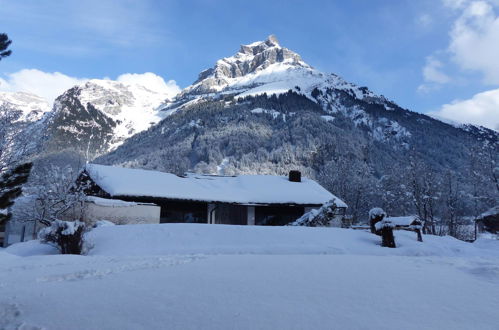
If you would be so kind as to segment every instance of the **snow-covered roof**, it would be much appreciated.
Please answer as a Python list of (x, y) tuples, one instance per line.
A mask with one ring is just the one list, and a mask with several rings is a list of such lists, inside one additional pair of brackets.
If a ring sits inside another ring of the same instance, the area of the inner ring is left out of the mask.
[(398, 226), (410, 226), (414, 221), (419, 220), (419, 217), (414, 215), (409, 216), (389, 217), (386, 218), (386, 220), (389, 220), (393, 225)]
[(480, 215), (477, 219), (478, 220), (482, 220), (485, 218), (486, 218), (499, 215), (499, 205), (497, 205), (493, 207)]
[(93, 164), (87, 164), (86, 170), (94, 182), (112, 196), (139, 196), (212, 202), (222, 202), (244, 204), (306, 204), (317, 205), (322, 204), (332, 199), (336, 199), (338, 207), (347, 207), (345, 203), (336, 197), (316, 182), (307, 178), (302, 178), (302, 182), (290, 182), (286, 176), (258, 175), (221, 176), (214, 176), (195, 174), (190, 174), (185, 177), (180, 177), (174, 174), (147, 170), (125, 168)]
[(94, 196), (87, 196), (86, 199), (87, 202), (106, 207), (124, 207), (140, 205), (156, 205), (152, 203), (141, 203), (125, 201), (117, 199), (110, 199), (102, 198)]

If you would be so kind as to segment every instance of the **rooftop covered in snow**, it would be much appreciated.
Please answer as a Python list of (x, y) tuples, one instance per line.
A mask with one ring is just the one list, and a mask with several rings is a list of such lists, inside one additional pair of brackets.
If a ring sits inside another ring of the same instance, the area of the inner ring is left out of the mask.
[(98, 186), (112, 197), (129, 196), (137, 196), (209, 202), (218, 202), (242, 204), (281, 204), (320, 205), (332, 199), (336, 199), (336, 204), (340, 207), (347, 207), (345, 203), (336, 197), (316, 182), (307, 178), (302, 178), (301, 182), (290, 182), (286, 176), (258, 175), (218, 176), (192, 174), (182, 177), (169, 173), (155, 171), (91, 164), (87, 164), (86, 171), (90, 177)]

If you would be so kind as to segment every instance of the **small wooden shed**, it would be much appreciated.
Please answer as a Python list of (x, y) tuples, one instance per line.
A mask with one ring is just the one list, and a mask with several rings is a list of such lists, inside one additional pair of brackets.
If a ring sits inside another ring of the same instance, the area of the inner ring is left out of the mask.
[(496, 206), (481, 214), (475, 221), (475, 239), (478, 238), (479, 234), (486, 233), (494, 234), (499, 236), (499, 205)]

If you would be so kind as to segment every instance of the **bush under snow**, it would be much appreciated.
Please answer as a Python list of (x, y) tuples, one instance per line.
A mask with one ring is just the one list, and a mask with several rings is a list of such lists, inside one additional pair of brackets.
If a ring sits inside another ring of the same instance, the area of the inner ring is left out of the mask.
[(337, 219), (336, 221), (336, 214), (337, 206), (334, 198), (328, 202), (323, 205), (318, 209), (313, 209), (305, 214), (295, 221), (289, 224), (291, 226), (321, 227), (325, 227), (329, 226), (340, 227), (341, 225)]
[(86, 231), (86, 224), (80, 221), (70, 221), (54, 220), (51, 225), (41, 230), (38, 235), (39, 238), (42, 242), (51, 244), (58, 248), (62, 254), (82, 254), (84, 247), (84, 234)]

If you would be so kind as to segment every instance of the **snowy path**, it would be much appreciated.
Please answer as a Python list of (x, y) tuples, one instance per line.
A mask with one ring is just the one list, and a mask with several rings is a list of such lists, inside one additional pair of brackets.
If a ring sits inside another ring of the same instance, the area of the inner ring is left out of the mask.
[[(113, 255), (110, 245), (108, 256), (102, 251), (90, 256), (62, 256), (58, 255), (19, 257), (0, 249), (0, 329), (55, 329), (325, 329), (499, 329), (499, 258), (489, 253), (486, 257), (472, 256), (470, 251), (460, 251), (464, 258), (453, 255), (427, 256), (371, 255), (347, 253), (343, 254), (289, 253), (284, 254), (260, 253), (247, 254), (234, 242), (232, 254), (222, 241), (227, 253), (219, 254), (206, 250), (200, 239), (184, 240), (184, 245), (200, 253), (166, 254), (158, 255), (154, 241), (150, 242), (151, 255)], [(206, 226), (199, 231), (225, 231)], [(242, 229), (246, 237), (252, 235), (250, 231)], [(140, 247), (130, 247), (130, 252), (135, 249), (143, 252)], [(316, 239), (314, 247), (320, 246), (320, 239)], [(178, 236), (184, 227), (176, 229)], [(445, 246), (450, 243), (442, 239)], [(342, 236), (351, 234), (340, 232)]]

